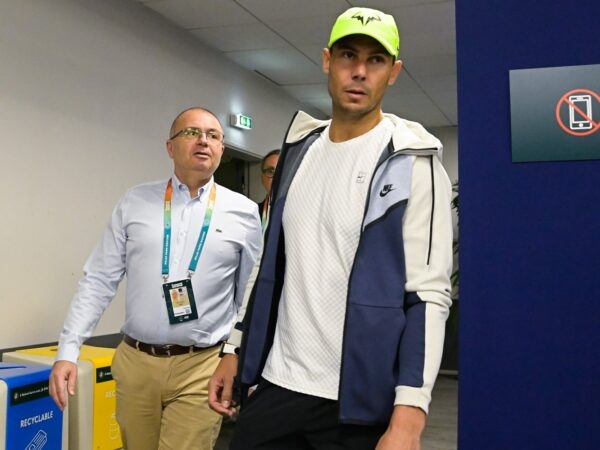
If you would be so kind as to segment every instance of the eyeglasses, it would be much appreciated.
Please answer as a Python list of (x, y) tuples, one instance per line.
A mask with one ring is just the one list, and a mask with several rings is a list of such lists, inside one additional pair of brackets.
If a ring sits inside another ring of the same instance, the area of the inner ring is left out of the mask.
[(179, 136), (189, 139), (196, 139), (204, 134), (209, 142), (213, 144), (222, 143), (224, 138), (224, 134), (217, 130), (213, 129), (208, 130), (204, 131), (199, 128), (195, 127), (187, 127), (179, 131), (169, 138), (169, 140), (173, 140)]
[(262, 174), (267, 177), (270, 178), (272, 178), (273, 177), (275, 172), (275, 168), (269, 167), (270, 168), (266, 168), (262, 169)]

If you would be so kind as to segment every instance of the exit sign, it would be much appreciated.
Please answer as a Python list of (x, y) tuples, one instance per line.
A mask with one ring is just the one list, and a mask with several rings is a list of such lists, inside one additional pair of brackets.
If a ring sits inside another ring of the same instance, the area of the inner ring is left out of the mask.
[(249, 130), (253, 128), (252, 122), (252, 118), (248, 116), (246, 116), (242, 114), (231, 114), (230, 119), (230, 124), (235, 127)]

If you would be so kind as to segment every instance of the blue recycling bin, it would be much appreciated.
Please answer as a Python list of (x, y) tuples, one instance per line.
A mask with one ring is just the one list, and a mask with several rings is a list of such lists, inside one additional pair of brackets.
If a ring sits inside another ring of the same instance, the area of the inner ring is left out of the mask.
[(67, 449), (66, 435), (66, 421), (63, 413), (49, 396), (49, 379), (51, 368), (43, 365), (31, 364), (0, 363), (0, 450), (63, 450)]

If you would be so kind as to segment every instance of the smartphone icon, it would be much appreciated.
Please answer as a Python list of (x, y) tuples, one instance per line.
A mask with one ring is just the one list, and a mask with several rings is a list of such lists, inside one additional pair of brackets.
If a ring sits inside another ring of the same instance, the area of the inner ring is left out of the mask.
[(569, 98), (569, 120), (570, 118), (569, 126), (571, 130), (585, 130), (593, 128), (591, 120), (592, 116), (592, 112), (591, 95), (571, 95)]

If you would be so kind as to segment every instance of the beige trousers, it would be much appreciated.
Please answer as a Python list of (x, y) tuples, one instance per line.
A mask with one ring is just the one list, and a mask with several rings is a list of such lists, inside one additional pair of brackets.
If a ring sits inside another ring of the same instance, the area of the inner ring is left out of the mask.
[(122, 342), (117, 348), (112, 362), (112, 373), (116, 383), (116, 415), (121, 431), (124, 448), (128, 450), (212, 450), (216, 442), (221, 426), (221, 416), (209, 409), (208, 402), (208, 382), (218, 363), (219, 346), (193, 353), (169, 357), (156, 357), (137, 350)]

